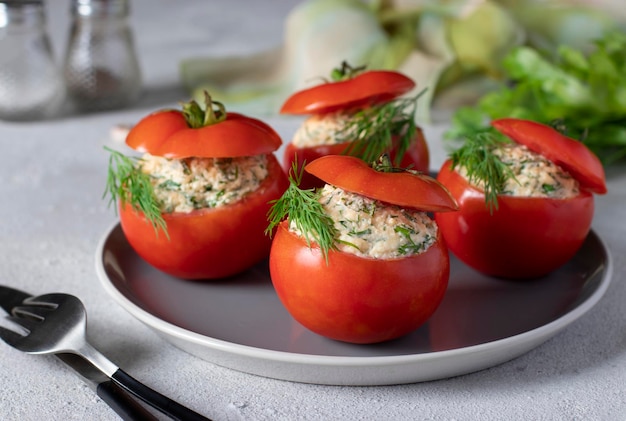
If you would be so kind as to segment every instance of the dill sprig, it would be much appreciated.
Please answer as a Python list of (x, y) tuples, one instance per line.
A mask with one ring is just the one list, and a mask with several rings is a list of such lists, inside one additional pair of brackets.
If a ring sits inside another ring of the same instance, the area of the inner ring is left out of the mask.
[(465, 168), (467, 176), (469, 182), (475, 185), (482, 185), (484, 191), (486, 204), (491, 212), (498, 209), (498, 195), (503, 191), (506, 181), (515, 177), (511, 170), (493, 151), (497, 146), (509, 142), (506, 138), (496, 135), (489, 131), (481, 131), (466, 136), (463, 145), (451, 154), (452, 164), (452, 168), (463, 167)]
[(337, 233), (333, 220), (324, 210), (319, 200), (319, 193), (314, 189), (300, 189), (299, 187), (304, 169), (299, 169), (295, 159), (289, 174), (290, 185), (281, 197), (270, 202), (272, 206), (268, 213), (269, 224), (265, 231), (266, 235), (271, 235), (275, 227), (288, 216), (289, 222), (295, 224), (296, 229), (301, 233), (310, 248), (314, 241), (318, 244), (326, 260), (328, 259), (328, 251), (336, 248), (335, 241)]
[(367, 162), (373, 162), (382, 154), (390, 151), (393, 147), (394, 138), (397, 138), (396, 153), (394, 160), (394, 165), (399, 165), (406, 152), (410, 147), (414, 140), (417, 129), (415, 121), (415, 115), (417, 107), (417, 101), (424, 91), (411, 98), (398, 98), (385, 103), (362, 109), (353, 114), (338, 134), (339, 142), (350, 142), (345, 154), (357, 157)]
[(137, 165), (138, 158), (129, 157), (118, 151), (105, 147), (110, 154), (106, 187), (103, 197), (110, 196), (109, 205), (114, 204), (119, 200), (122, 205), (129, 203), (134, 210), (142, 212), (158, 234), (160, 228), (168, 236), (166, 223), (162, 215), (159, 204), (150, 181), (150, 176), (142, 172)]

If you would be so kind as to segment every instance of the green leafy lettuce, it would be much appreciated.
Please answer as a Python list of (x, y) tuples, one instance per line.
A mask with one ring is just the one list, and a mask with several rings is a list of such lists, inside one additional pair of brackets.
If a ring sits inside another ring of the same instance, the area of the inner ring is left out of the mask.
[(594, 42), (595, 48), (588, 54), (569, 46), (561, 46), (554, 56), (543, 55), (540, 51), (526, 46), (515, 48), (504, 57), (503, 64), (506, 78), (500, 87), (482, 96), (474, 107), (460, 107), (453, 116), (452, 127), (446, 134), (448, 138), (459, 139), (479, 131), (488, 130), (490, 120), (503, 117), (512, 117), (528, 119), (552, 125), (569, 136), (582, 141), (606, 163), (611, 163), (626, 159), (626, 33), (613, 30)]

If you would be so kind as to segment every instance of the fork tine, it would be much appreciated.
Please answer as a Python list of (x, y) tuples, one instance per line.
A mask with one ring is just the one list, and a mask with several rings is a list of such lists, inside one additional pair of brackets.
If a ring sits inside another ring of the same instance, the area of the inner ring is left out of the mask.
[(20, 334), (8, 329), (3, 327), (4, 326), (0, 326), (0, 339), (4, 340), (6, 343), (14, 347), (15, 347), (18, 342), (24, 338), (24, 336)]
[(41, 323), (42, 318), (38, 319), (27, 317), (23, 317), (16, 315), (11, 315), (6, 317), (6, 319), (22, 327), (30, 332), (35, 328), (37, 324)]
[(17, 306), (13, 308), (11, 312), (13, 316), (31, 320), (36, 322), (40, 322), (44, 320), (54, 309), (49, 307), (40, 307), (30, 305), (26, 306)]
[(26, 298), (23, 303), (28, 305), (45, 307), (53, 309), (57, 308), (60, 304), (69, 299), (69, 295), (65, 294), (52, 293), (36, 296)]

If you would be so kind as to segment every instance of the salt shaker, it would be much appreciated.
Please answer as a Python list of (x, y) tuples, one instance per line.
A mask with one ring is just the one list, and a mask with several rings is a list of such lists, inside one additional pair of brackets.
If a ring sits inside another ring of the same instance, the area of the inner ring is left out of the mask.
[(0, 119), (20, 121), (50, 118), (61, 112), (65, 93), (64, 84), (60, 71), (55, 62), (51, 44), (46, 29), (46, 18), (43, 0), (16, 0), (12, 1), (0, 1)]
[(138, 99), (141, 91), (141, 73), (135, 50), (132, 32), (128, 22), (130, 5), (128, 0), (73, 0), (71, 8), (72, 23), (64, 65), (64, 76), (69, 98), (77, 111), (94, 111), (121, 108), (129, 105)]

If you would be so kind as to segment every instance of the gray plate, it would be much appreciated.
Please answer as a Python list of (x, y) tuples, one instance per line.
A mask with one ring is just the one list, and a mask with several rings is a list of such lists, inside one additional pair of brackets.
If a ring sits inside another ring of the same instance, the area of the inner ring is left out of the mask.
[(431, 380), (469, 373), (502, 363), (525, 353), (556, 334), (585, 313), (598, 302), (608, 287), (612, 270), (611, 258), (603, 241), (592, 231), (579, 252), (570, 262), (549, 276), (536, 281), (505, 281), (484, 276), (468, 268), (452, 256), (450, 285), (442, 304), (426, 324), (403, 338), (375, 345), (354, 345), (326, 339), (306, 330), (287, 313), (273, 290), (266, 263), (260, 264), (243, 274), (226, 280), (203, 282), (185, 281), (171, 277), (151, 267), (132, 250), (119, 225), (115, 224), (103, 237), (97, 249), (96, 267), (99, 278), (107, 292), (129, 312), (179, 348), (208, 361), (243, 372), (280, 379), (320, 384), (357, 385), (399, 384)]

